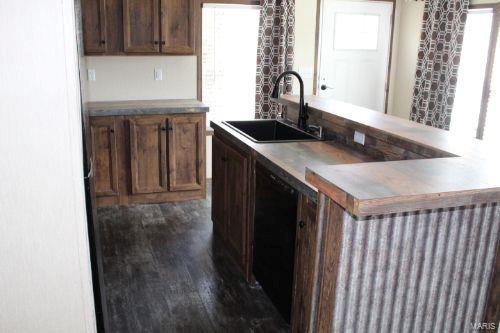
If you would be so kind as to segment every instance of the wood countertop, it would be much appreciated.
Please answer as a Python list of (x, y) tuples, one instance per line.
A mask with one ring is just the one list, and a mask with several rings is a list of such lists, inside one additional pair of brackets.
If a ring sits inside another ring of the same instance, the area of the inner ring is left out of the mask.
[(170, 100), (145, 100), (123, 101), (115, 101), (89, 102), (85, 104), (85, 108), (89, 113), (89, 117), (110, 116), (150, 115), (159, 114), (184, 113), (192, 113), (207, 112), (209, 111), (209, 107), (201, 102), (193, 99), (172, 99)]
[(257, 160), (286, 180), (293, 186), (303, 193), (315, 199), (317, 193), (317, 189), (305, 180), (307, 166), (308, 167), (368, 162), (374, 161), (374, 159), (367, 155), (338, 143), (330, 141), (319, 141), (275, 143), (260, 143), (254, 142), (222, 122), (210, 122), (215, 131), (220, 131), (234, 143), (244, 149), (249, 149), (253, 151)]
[[(495, 202), (500, 202), (500, 158), (498, 148), (475, 139), (465, 139), (446, 131), (348, 104), (311, 95), (305, 99), (311, 108), (337, 117), (363, 132), (387, 135), (445, 153), (453, 157), (327, 166), (308, 166), (305, 179), (310, 183), (338, 203), (355, 216), (363, 216), (459, 206)], [(282, 96), (277, 102), (297, 107), (299, 99), (295, 96)]]

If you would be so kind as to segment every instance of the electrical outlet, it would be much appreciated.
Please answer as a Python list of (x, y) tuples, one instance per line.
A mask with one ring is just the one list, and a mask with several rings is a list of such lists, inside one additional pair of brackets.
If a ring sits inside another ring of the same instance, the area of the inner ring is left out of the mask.
[(91, 81), (96, 81), (96, 74), (95, 69), (88, 69), (88, 80)]
[(361, 132), (355, 131), (354, 136), (354, 142), (358, 143), (359, 144), (364, 145), (365, 143), (365, 133)]
[(158, 68), (155, 68), (154, 71), (154, 77), (155, 81), (159, 81), (163, 80), (163, 73), (162, 69)]

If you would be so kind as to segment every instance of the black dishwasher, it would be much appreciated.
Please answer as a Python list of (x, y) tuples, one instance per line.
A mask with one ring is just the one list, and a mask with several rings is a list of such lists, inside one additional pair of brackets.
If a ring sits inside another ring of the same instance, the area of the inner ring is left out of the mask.
[(256, 171), (255, 211), (254, 224), (253, 257), (253, 274), (265, 292), (286, 321), (290, 323), (291, 311), (295, 242), (297, 213), (298, 192), (273, 173), (257, 162)]

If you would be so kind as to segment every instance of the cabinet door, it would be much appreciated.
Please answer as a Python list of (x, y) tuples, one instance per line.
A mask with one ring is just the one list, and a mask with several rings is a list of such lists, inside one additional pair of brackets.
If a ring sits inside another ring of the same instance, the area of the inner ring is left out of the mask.
[(202, 188), (203, 176), (202, 168), (204, 165), (204, 159), (202, 146), (204, 141), (202, 130), (203, 116), (176, 116), (169, 119), (169, 191), (198, 190)]
[(161, 0), (161, 20), (162, 42), (162, 52), (172, 54), (194, 54), (195, 48), (194, 35), (195, 37), (194, 0)]
[(84, 50), (86, 54), (97, 54), (104, 53), (106, 49), (105, 39), (106, 35), (106, 15), (105, 0), (82, 0), (82, 16), (83, 36)]
[(315, 264), (317, 231), (316, 216), (316, 203), (305, 196), (301, 195), (299, 200), (298, 213), (298, 221), (296, 235), (295, 260), (294, 273), (292, 317), (292, 332), (309, 332), (309, 325), (311, 318), (311, 309), (313, 301), (313, 292)]
[(159, 0), (123, 0), (124, 51), (132, 53), (154, 53), (159, 52)]
[(97, 118), (92, 120), (90, 128), (91, 134), (92, 166), (92, 176), (96, 195), (97, 197), (118, 195), (118, 178), (117, 159), (116, 124), (114, 118)]
[(154, 117), (150, 118), (139, 117), (137, 118), (129, 119), (130, 129), (130, 151), (132, 194), (158, 193), (167, 191), (166, 140), (167, 121), (163, 118)]
[(105, 53), (109, 55), (116, 54), (123, 54), (124, 47), (123, 24), (123, 0), (105, 0), (106, 4), (106, 39), (105, 41), (106, 49)]
[(226, 238), (226, 223), (225, 219), (226, 195), (226, 153), (225, 144), (220, 141), (215, 135), (212, 138), (212, 210), (211, 214), (215, 232), (222, 236), (224, 238)]
[(226, 188), (227, 236), (227, 240), (235, 255), (239, 263), (243, 266), (245, 253), (245, 234), (247, 215), (247, 158), (243, 155), (229, 146), (226, 146)]

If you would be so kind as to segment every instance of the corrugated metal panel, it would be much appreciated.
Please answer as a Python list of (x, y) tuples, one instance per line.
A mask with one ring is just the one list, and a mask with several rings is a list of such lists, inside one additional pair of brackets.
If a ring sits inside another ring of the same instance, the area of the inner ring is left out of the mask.
[(482, 321), (488, 285), (494, 263), (500, 223), (500, 204), (486, 204), (466, 207), (410, 213), (387, 215), (358, 220), (345, 212), (343, 222), (342, 248), (336, 290), (333, 327), (333, 332), (451, 332), (470, 331), (470, 323)]

